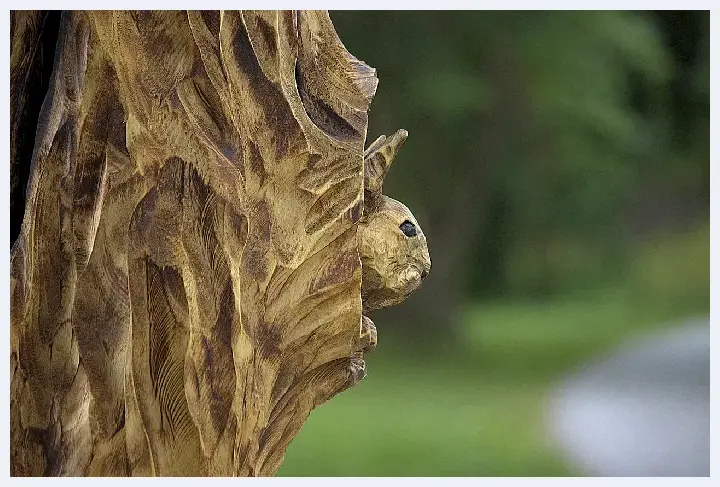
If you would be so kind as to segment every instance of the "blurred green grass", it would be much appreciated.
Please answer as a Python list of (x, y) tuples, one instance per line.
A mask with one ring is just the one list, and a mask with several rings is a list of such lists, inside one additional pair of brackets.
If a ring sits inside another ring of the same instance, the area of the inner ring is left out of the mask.
[(302, 431), (290, 445), (278, 476), (551, 476), (580, 475), (560, 457), (545, 432), (544, 407), (553, 383), (582, 362), (634, 335), (674, 324), (674, 319), (709, 314), (709, 227), (678, 235), (666, 235), (637, 246), (632, 264), (615, 286), (583, 292), (568, 293), (543, 300), (507, 300), (469, 304), (463, 312), (460, 325), (461, 339), (456, 348), (413, 353), (411, 344), (387, 330), (392, 325), (379, 323), (379, 347), (368, 358), (368, 377), (357, 386), (345, 392), (313, 411)]

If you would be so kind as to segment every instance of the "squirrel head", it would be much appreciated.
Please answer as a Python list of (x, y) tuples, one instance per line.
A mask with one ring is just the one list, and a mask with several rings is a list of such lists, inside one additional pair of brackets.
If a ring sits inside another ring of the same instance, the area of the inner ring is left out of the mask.
[(399, 303), (420, 286), (422, 280), (428, 275), (431, 264), (426, 239), (419, 224), (409, 209), (403, 204), (382, 194), (382, 183), (395, 155), (407, 136), (407, 132), (402, 129), (389, 138), (382, 136), (373, 143), (365, 152), (365, 195), (363, 216), (359, 224), (359, 246), (363, 268), (362, 285), (363, 312), (390, 306)]

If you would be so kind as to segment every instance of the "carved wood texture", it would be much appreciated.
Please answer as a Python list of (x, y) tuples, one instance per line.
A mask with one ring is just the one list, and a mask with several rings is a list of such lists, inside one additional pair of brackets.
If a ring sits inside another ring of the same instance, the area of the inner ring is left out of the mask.
[[(34, 148), (31, 165), (22, 230), (11, 251), (11, 474), (16, 475), (272, 475), (279, 469), (287, 447), (313, 408), (364, 377), (363, 351), (373, 347), (377, 338), (371, 321), (362, 315), (362, 267), (357, 234), (371, 210), (363, 206), (364, 197), (380, 202), (381, 179), (401, 141), (380, 139), (369, 190), (364, 193), (364, 148), (368, 108), (378, 83), (374, 70), (346, 52), (326, 12), (179, 12), (76, 11), (62, 13), (52, 79), (40, 114)], [(20, 80), (30, 32), (39, 13), (15, 12), (13, 37), (11, 70)]]

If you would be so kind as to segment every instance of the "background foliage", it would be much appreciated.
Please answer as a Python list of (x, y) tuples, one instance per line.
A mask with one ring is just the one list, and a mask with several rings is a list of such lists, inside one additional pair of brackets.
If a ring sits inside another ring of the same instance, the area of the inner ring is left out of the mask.
[(280, 475), (560, 475), (577, 473), (557, 453), (544, 431), (543, 408), (551, 384), (584, 360), (635, 333), (660, 327), (687, 316), (709, 314), (709, 12), (363, 12), (330, 12), (338, 32), (350, 52), (377, 69), (380, 82), (370, 116), (369, 141), (403, 127), (411, 133), (388, 177), (384, 192), (406, 203), (414, 211), (428, 238), (434, 268), (421, 289), (401, 305), (372, 316), (379, 329), (379, 349), (368, 358), (369, 378), (316, 410), (289, 450)]

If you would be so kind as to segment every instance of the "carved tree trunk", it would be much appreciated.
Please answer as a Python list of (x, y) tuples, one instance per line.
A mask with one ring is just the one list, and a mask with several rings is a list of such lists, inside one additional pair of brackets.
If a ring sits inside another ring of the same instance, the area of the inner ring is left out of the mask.
[[(94, 11), (62, 13), (51, 82), (40, 113), (31, 161), (14, 161), (31, 165), (22, 230), (11, 251), (11, 471), (12, 475), (273, 475), (279, 467), (287, 447), (313, 408), (364, 377), (363, 351), (375, 346), (374, 326), (363, 314), (363, 295), (382, 294), (381, 306), (396, 303), (419, 284), (418, 271), (397, 285), (373, 273), (374, 290), (364, 284), (358, 233), (380, 206), (381, 180), (405, 134), (380, 140), (368, 154), (372, 175), (363, 169), (368, 107), (377, 86), (375, 71), (345, 51), (326, 12), (156, 12)], [(13, 103), (22, 105), (18, 81), (25, 77), (29, 45), (35, 41), (38, 12), (14, 12), (12, 42)], [(426, 276), (429, 262), (423, 236), (414, 265)], [(401, 286), (400, 297), (390, 299), (384, 287)], [(365, 198), (372, 198), (372, 208), (362, 206)], [(368, 270), (379, 258), (368, 256)]]

